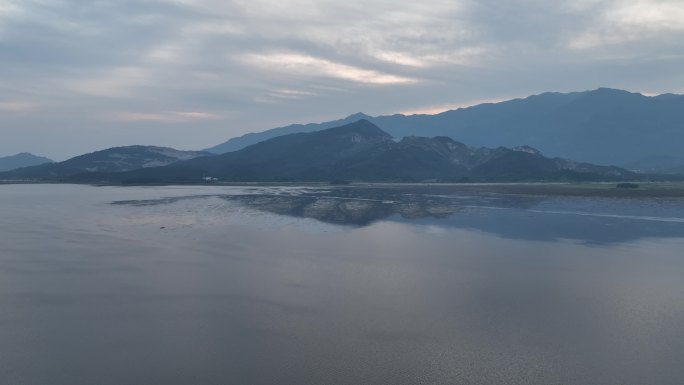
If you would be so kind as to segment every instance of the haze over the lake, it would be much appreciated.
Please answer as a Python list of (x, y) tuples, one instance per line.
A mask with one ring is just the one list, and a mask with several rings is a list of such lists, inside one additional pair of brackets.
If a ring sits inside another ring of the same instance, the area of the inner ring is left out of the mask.
[(0, 0), (0, 156), (27, 150), (56, 160), (116, 145), (151, 144), (196, 150), (214, 145), (234, 136), (290, 123), (329, 120), (360, 111), (374, 115), (401, 112), (436, 112), (455, 107), (549, 91), (577, 91), (605, 86), (652, 94), (682, 91), (684, 60), (684, 1), (593, 1), (433, 1), (426, 3), (403, 1), (269, 1), (166, 0), (148, 1), (74, 1)]

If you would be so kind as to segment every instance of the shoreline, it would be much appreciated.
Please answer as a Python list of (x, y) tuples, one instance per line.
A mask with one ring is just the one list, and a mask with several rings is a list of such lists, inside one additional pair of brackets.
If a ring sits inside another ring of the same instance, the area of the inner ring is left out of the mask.
[(562, 182), (515, 182), (475, 183), (436, 183), (432, 182), (414, 183), (366, 182), (356, 182), (344, 185), (336, 185), (325, 182), (228, 182), (167, 184), (130, 184), (86, 183), (19, 181), (0, 181), (0, 186), (7, 185), (24, 185), (28, 184), (43, 185), (65, 184), (86, 185), (101, 187), (108, 186), (117, 187), (212, 186), (216, 187), (225, 186), (260, 186), (264, 187), (275, 186), (300, 186), (323, 187), (340, 189), (347, 188), (383, 188), (390, 189), (399, 188), (412, 190), (425, 193), (428, 188), (432, 192), (455, 193), (476, 193), (512, 195), (561, 196), (605, 197), (614, 198), (684, 198), (684, 182), (640, 182), (638, 188), (617, 188), (617, 182), (566, 183)]

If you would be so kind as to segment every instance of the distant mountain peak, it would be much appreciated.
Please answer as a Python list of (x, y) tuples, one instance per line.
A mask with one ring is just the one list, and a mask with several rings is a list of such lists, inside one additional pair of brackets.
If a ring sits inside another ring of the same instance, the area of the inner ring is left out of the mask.
[(541, 151), (538, 150), (530, 146), (524, 145), (522, 146), (517, 146), (512, 148), (513, 151), (523, 152), (531, 154), (542, 155)]
[(345, 120), (351, 120), (355, 121), (363, 119), (368, 120), (368, 119), (372, 119), (372, 117), (362, 112), (359, 112), (352, 114), (345, 118)]
[(19, 168), (34, 166), (47, 163), (51, 163), (54, 161), (48, 158), (34, 155), (28, 152), (21, 152), (14, 155), (4, 157), (0, 157), (0, 171), (7, 171)]
[(660, 100), (669, 100), (676, 99), (682, 96), (681, 94), (669, 93), (664, 93), (666, 94), (662, 94), (654, 96), (653, 97)]
[(633, 93), (622, 89), (613, 88), (609, 87), (600, 87), (590, 92), (596, 92), (613, 93), (617, 93), (628, 94)]
[(636, 92), (632, 92), (625, 90), (605, 87), (601, 87), (594, 90), (585, 92), (585, 96), (597, 96), (603, 98), (610, 98), (633, 97), (644, 97), (644, 95), (640, 93)]

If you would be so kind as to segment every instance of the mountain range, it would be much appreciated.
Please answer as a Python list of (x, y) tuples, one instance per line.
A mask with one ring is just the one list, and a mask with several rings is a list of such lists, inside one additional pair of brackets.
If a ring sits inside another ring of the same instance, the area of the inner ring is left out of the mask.
[[(350, 123), (365, 118), (396, 138), (411, 136), (448, 136), (477, 147), (512, 147), (527, 145), (542, 149), (550, 156), (600, 164), (613, 164), (630, 167), (636, 170), (655, 171), (684, 168), (684, 161), (681, 155), (681, 145), (684, 141), (684, 95), (665, 94), (651, 97), (616, 89), (601, 88), (591, 91), (564, 93), (545, 93), (498, 103), (489, 103), (448, 111), (434, 115), (396, 115), (374, 117), (359, 113), (343, 119), (318, 124), (292, 125), (241, 136), (205, 150), (217, 154), (235, 151), (267, 139), (287, 134), (316, 131)], [(655, 168), (643, 167), (655, 156), (662, 160)]]
[(292, 125), (238, 137), (204, 151), (181, 151), (165, 147), (143, 146), (117, 147), (82, 155), (57, 164), (26, 153), (0, 159), (12, 164), (4, 170), (28, 164), (35, 165), (0, 172), (0, 180), (21, 180), (147, 183), (195, 183), (205, 178), (216, 178), (226, 181), (320, 181), (343, 180), (369, 181), (578, 181), (665, 178), (654, 174), (684, 174), (684, 159), (679, 148), (684, 141), (684, 96), (671, 94), (650, 96), (619, 90), (603, 88), (591, 91), (566, 93), (546, 93), (499, 103), (488, 103), (432, 115), (397, 115), (373, 117), (360, 113), (342, 119), (318, 124)]
[(164, 166), (180, 161), (192, 159), (201, 156), (211, 155), (209, 153), (198, 151), (182, 151), (165, 147), (135, 145), (133, 146), (115, 147), (78, 156), (62, 162), (44, 164), (16, 169), (11, 171), (0, 173), (0, 178), (7, 179), (28, 179), (55, 180), (86, 173), (100, 173), (123, 172), (143, 168)]
[(19, 168), (33, 166), (48, 163), (54, 162), (49, 158), (38, 156), (26, 152), (22, 152), (11, 156), (0, 157), (0, 172), (7, 171)]
[(397, 140), (369, 121), (363, 119), (353, 123), (310, 133), (299, 133), (280, 136), (246, 147), (240, 150), (219, 155), (198, 157), (159, 167), (141, 168), (125, 172), (109, 172), (103, 169), (71, 174), (62, 180), (81, 182), (127, 183), (196, 183), (205, 178), (214, 178), (224, 181), (246, 182), (261, 181), (326, 181), (341, 180), (379, 182), (459, 181), (579, 181), (636, 179), (638, 175), (619, 167), (601, 166), (558, 158), (549, 158), (529, 146), (506, 148), (471, 147), (447, 137), (407, 137)]

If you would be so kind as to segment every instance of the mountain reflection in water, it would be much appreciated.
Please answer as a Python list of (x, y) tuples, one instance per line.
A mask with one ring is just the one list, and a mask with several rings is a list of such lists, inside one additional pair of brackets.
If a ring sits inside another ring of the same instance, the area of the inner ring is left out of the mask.
[(599, 197), (567, 197), (464, 191), (441, 186), (412, 186), (408, 187), (358, 187), (308, 188), (292, 191), (270, 188), (255, 188), (235, 194), (187, 196), (144, 201), (121, 201), (114, 204), (150, 205), (169, 204), (180, 200), (216, 197), (258, 211), (293, 217), (314, 219), (328, 224), (361, 227), (380, 221), (409, 222), (414, 224), (474, 229), (513, 239), (543, 240), (573, 239), (591, 243), (615, 243), (650, 237), (684, 237), (684, 202), (680, 199), (626, 199)]

